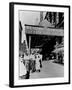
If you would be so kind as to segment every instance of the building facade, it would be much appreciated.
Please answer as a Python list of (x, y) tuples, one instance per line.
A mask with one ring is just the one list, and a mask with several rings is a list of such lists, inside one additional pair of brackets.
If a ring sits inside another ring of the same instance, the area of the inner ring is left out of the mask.
[[(54, 25), (56, 28), (64, 28), (64, 13), (60, 12), (45, 12), (47, 13), (43, 12), (40, 12), (40, 22), (42, 22), (42, 20), (47, 19), (47, 21)], [(43, 14), (44, 13), (46, 14)]]

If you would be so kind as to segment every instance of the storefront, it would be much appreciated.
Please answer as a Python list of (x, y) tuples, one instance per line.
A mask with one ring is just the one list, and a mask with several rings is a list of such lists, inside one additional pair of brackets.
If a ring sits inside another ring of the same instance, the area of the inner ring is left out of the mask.
[(55, 62), (62, 63), (64, 64), (64, 45), (61, 45), (61, 44), (57, 46), (54, 51), (51, 51), (56, 54), (56, 57)]

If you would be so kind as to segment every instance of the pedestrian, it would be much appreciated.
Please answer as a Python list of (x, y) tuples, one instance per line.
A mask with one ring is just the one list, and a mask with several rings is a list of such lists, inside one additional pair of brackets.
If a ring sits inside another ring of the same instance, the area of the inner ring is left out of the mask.
[(31, 65), (31, 71), (32, 73), (35, 72), (36, 68), (35, 70), (35, 58), (34, 54), (32, 54), (30, 55)]
[(39, 63), (40, 58), (38, 54), (35, 55), (36, 65), (36, 71), (39, 71), (40, 73), (40, 61)]
[(39, 55), (40, 61), (39, 59), (40, 64), (40, 68), (42, 68), (42, 55), (40, 53)]
[(26, 79), (26, 71), (27, 73), (26, 69), (23, 59), (23, 55), (21, 56), (19, 56), (19, 60), (20, 72), (20, 76), (19, 74), (20, 79)]
[(30, 75), (30, 59), (28, 54), (26, 52), (24, 55), (25, 64), (27, 73), (26, 71), (26, 79), (29, 79)]

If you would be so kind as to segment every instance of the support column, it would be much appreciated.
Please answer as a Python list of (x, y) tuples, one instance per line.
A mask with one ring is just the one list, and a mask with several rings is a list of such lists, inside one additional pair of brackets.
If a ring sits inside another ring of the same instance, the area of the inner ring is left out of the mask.
[(42, 22), (43, 18), (43, 11), (41, 11), (40, 14), (40, 22)]
[(59, 12), (57, 12), (56, 15), (56, 24), (60, 23), (59, 22)]
[(51, 15), (52, 13), (52, 24), (54, 24), (54, 13), (52, 11)]
[(29, 36), (29, 55), (31, 52), (31, 36)]
[(50, 12), (48, 12), (48, 20), (50, 23)]

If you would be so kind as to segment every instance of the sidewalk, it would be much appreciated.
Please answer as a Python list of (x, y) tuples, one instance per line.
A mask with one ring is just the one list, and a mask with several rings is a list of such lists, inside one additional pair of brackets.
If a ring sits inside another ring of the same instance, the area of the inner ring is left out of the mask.
[(63, 77), (64, 75), (64, 65), (59, 64), (55, 63), (52, 62), (54, 61), (43, 61), (42, 65), (43, 63), (43, 67), (41, 68), (41, 72), (35, 72), (30, 74), (30, 79), (39, 78), (44, 78), (57, 77)]

